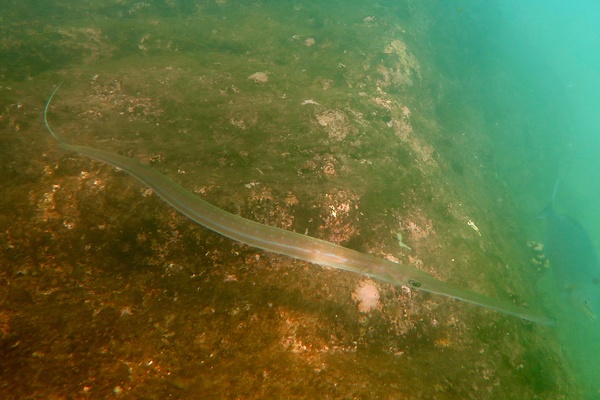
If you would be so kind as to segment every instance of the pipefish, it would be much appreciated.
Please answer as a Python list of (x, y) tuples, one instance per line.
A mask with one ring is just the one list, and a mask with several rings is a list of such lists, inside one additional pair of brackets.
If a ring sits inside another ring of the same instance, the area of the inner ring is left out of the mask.
[(553, 321), (549, 318), (504, 300), (497, 299), (463, 289), (458, 286), (440, 281), (423, 271), (411, 266), (397, 263), (369, 255), (309, 236), (262, 224), (225, 211), (201, 199), (159, 172), (131, 158), (89, 147), (70, 144), (59, 137), (50, 127), (47, 120), (48, 109), (53, 98), (62, 83), (56, 86), (46, 103), (43, 115), (44, 123), (47, 129), (62, 149), (79, 153), (123, 170), (151, 189), (169, 205), (193, 221), (230, 239), (258, 248), (316, 264), (352, 272), (396, 285), (405, 285), (412, 288), (457, 299), (530, 321), (546, 325), (553, 325)]

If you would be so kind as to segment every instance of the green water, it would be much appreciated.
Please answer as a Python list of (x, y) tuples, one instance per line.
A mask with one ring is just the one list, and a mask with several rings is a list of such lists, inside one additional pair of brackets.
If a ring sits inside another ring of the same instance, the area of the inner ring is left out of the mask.
[[(597, 50), (565, 27), (564, 21), (581, 21), (586, 37), (594, 37), (593, 12), (554, 13), (533, 2), (528, 8), (507, 2), (357, 1), (304, 2), (170, 1), (4, 2), (0, 23), (0, 353), (0, 392), (3, 398), (199, 398), (572, 399), (597, 397), (598, 326), (572, 311), (558, 296), (547, 271), (536, 271), (527, 241), (543, 241), (543, 224), (534, 218), (550, 201), (555, 180), (562, 177), (556, 208), (580, 220), (598, 244), (596, 158), (593, 67)], [(244, 217), (420, 267), (441, 280), (553, 315), (558, 322), (552, 329), (455, 301), (377, 282), (240, 245), (189, 222), (120, 171), (60, 149), (45, 130), (41, 116), (46, 99), (58, 81), (65, 81), (48, 114), (53, 129), (70, 142), (130, 156), (154, 167), (213, 204)], [(373, 311), (360, 311), (356, 295), (365, 284), (377, 286), (380, 297)], [(411, 249), (398, 245), (397, 232)]]

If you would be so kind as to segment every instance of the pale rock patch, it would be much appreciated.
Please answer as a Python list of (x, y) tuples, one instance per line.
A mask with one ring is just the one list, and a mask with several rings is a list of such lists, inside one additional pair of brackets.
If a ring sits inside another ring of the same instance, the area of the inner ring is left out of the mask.
[(258, 84), (263, 84), (268, 82), (268, 76), (266, 73), (262, 72), (256, 72), (247, 78)]

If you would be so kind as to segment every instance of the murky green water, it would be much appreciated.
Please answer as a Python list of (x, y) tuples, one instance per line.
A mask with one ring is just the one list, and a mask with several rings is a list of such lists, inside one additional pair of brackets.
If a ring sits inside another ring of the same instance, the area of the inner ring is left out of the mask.
[[(539, 100), (531, 107), (531, 91), (515, 89), (546, 82), (523, 82), (511, 54), (495, 36), (503, 25), (501, 8), (419, 2), (301, 2), (173, 1), (8, 2), (1, 18), (0, 145), (0, 392), (4, 398), (239, 398), (574, 399), (595, 388), (577, 381), (577, 369), (560, 329), (540, 326), (453, 300), (377, 282), (240, 245), (191, 223), (123, 172), (59, 148), (43, 125), (42, 110), (56, 82), (64, 82), (47, 115), (54, 130), (70, 142), (128, 155), (147, 163), (213, 204), (244, 217), (420, 267), (436, 277), (472, 290), (548, 312), (554, 309), (545, 276), (532, 266), (527, 242), (538, 238), (541, 229), (532, 218), (549, 202), (564, 142), (559, 135), (548, 141), (547, 128), (560, 133), (562, 116), (547, 112)], [(364, 285), (376, 286), (380, 297), (371, 311), (360, 311), (357, 294)], [(411, 250), (398, 244), (398, 232)]]

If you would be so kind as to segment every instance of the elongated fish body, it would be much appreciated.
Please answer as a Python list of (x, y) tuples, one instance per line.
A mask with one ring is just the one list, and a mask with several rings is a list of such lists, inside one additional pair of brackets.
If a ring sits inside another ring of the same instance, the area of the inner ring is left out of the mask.
[(596, 251), (590, 237), (584, 228), (573, 218), (567, 215), (557, 213), (551, 204), (544, 210), (543, 215), (547, 222), (547, 234), (545, 246), (545, 253), (550, 262), (550, 266), (558, 290), (571, 302), (574, 307), (583, 311), (590, 319), (596, 319), (600, 314), (600, 265)]
[(406, 285), (413, 288), (454, 298), (538, 323), (549, 325), (553, 325), (553, 320), (505, 300), (497, 299), (463, 289), (455, 285), (440, 281), (423, 271), (411, 266), (396, 263), (352, 250), (326, 241), (252, 221), (225, 211), (201, 199), (157, 171), (130, 158), (85, 146), (71, 145), (60, 138), (52, 131), (47, 121), (47, 113), (50, 103), (60, 84), (59, 84), (48, 100), (44, 112), (44, 122), (49, 132), (58, 142), (63, 149), (79, 153), (122, 169), (148, 187), (168, 204), (195, 222), (222, 235), (251, 246), (321, 265), (357, 273), (397, 285)]

